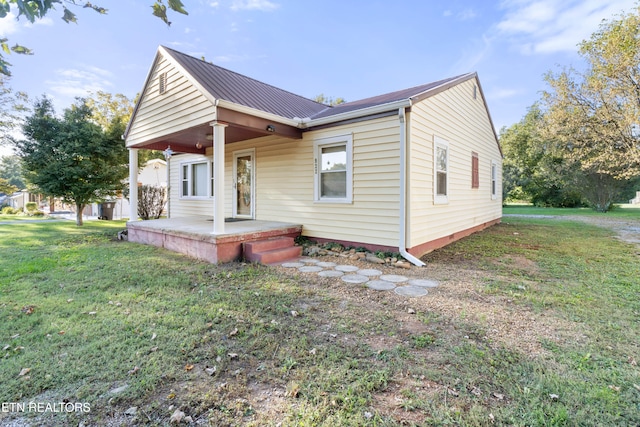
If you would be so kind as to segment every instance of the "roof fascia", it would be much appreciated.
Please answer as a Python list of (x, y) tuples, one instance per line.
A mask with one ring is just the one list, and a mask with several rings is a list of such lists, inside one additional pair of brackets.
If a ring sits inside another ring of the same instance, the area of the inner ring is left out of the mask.
[(254, 116), (275, 122), (295, 127), (300, 127), (300, 120), (290, 119), (276, 114), (270, 113), (250, 107), (228, 101), (222, 99), (218, 99), (216, 105), (222, 108), (225, 108), (234, 111)]
[(141, 103), (149, 83), (154, 70), (158, 62), (160, 57), (160, 53), (159, 48), (147, 74), (143, 88), (133, 110), (129, 121), (122, 137), (125, 141), (126, 140), (133, 122)]
[(396, 111), (401, 108), (406, 108), (412, 105), (411, 99), (404, 99), (402, 100), (368, 107), (317, 119), (303, 119), (302, 124), (304, 128), (308, 128), (321, 126), (338, 122), (342, 122), (362, 117), (375, 115), (389, 111)]
[(486, 100), (482, 86), (476, 72), (474, 76), (479, 90), (484, 104), (485, 109), (495, 138), (501, 157), (504, 157), (504, 155), (500, 144), (498, 135), (495, 128)]
[(410, 98), (415, 102), (419, 102), (427, 98), (435, 95), (451, 88), (457, 85), (478, 76), (477, 73), (473, 72), (462, 75), (455, 79), (449, 81), (440, 85), (413, 96)]

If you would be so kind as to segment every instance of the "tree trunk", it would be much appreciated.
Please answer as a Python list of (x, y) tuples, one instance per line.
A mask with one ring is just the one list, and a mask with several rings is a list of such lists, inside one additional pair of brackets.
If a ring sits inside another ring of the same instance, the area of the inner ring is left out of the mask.
[(56, 212), (55, 211), (55, 199), (54, 197), (50, 197), (49, 200), (49, 209), (50, 213)]
[(84, 204), (76, 204), (76, 225), (78, 226), (82, 226), (83, 224), (83, 211), (86, 205)]

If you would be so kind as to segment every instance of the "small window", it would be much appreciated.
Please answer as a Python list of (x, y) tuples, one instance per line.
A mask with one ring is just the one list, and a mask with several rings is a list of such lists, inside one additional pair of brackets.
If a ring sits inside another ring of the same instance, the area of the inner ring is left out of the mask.
[(319, 140), (314, 143), (315, 153), (314, 159), (315, 165), (314, 169), (315, 179), (315, 201), (321, 201), (343, 203), (350, 203), (352, 200), (352, 135), (342, 136), (343, 137), (330, 138)]
[(163, 94), (166, 92), (167, 86), (167, 72), (166, 72), (159, 74), (159, 94)]
[(498, 170), (496, 162), (492, 161), (491, 164), (491, 198), (496, 200), (497, 196), (497, 176)]
[(479, 188), (479, 160), (478, 153), (474, 152), (472, 152), (472, 171), (471, 169), (472, 177), (472, 188), (475, 189)]
[(191, 163), (186, 163), (181, 165), (181, 197), (191, 197), (204, 198), (213, 196), (213, 190), (212, 165), (208, 162), (195, 162)]
[(445, 140), (438, 137), (434, 137), (434, 203), (439, 204), (443, 204), (448, 203), (448, 189), (449, 143)]

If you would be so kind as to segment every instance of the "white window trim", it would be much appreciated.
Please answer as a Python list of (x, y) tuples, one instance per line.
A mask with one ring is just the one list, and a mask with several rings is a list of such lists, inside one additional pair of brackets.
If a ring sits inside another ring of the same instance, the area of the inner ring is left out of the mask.
[[(213, 199), (212, 192), (212, 172), (213, 166), (212, 162), (207, 159), (199, 159), (195, 160), (185, 161), (180, 163), (179, 174), (179, 180), (180, 198), (190, 200), (209, 200)], [(192, 165), (197, 164), (202, 164), (207, 163), (207, 196), (199, 196), (185, 195), (183, 192), (183, 180), (184, 182), (183, 172), (184, 166), (188, 166), (188, 188), (192, 189)]]
[[(348, 204), (353, 202), (353, 136), (351, 134), (334, 137), (319, 139), (314, 141), (314, 203), (341, 203)], [(329, 146), (337, 146), (339, 145), (346, 145), (347, 166), (346, 175), (346, 197), (342, 198), (329, 198), (320, 196), (320, 174), (319, 165), (321, 154), (321, 148)]]
[[(450, 174), (449, 159), (450, 157), (449, 142), (437, 136), (434, 136), (433, 153), (433, 198), (434, 204), (449, 204), (449, 190)], [(437, 174), (437, 152), (438, 146), (447, 149), (446, 168), (447, 177), (446, 182), (446, 195), (442, 196), (437, 193), (438, 189)]]
[[(497, 199), (498, 183), (498, 163), (492, 159), (491, 163), (490, 176), (490, 187), (491, 197), (492, 201)], [(494, 170), (495, 172), (495, 177), (494, 174)]]

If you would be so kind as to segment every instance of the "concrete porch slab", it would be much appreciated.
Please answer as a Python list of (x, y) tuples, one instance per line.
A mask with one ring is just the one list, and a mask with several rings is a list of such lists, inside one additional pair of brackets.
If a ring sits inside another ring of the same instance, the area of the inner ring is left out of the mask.
[(129, 221), (127, 225), (129, 241), (165, 248), (172, 251), (182, 253), (191, 257), (213, 263), (221, 263), (241, 260), (243, 256), (242, 243), (262, 240), (280, 236), (295, 237), (300, 236), (303, 225), (271, 221), (250, 220), (225, 222), (225, 232), (221, 234), (213, 234), (213, 218), (205, 216), (194, 216), (190, 217), (139, 221)]

